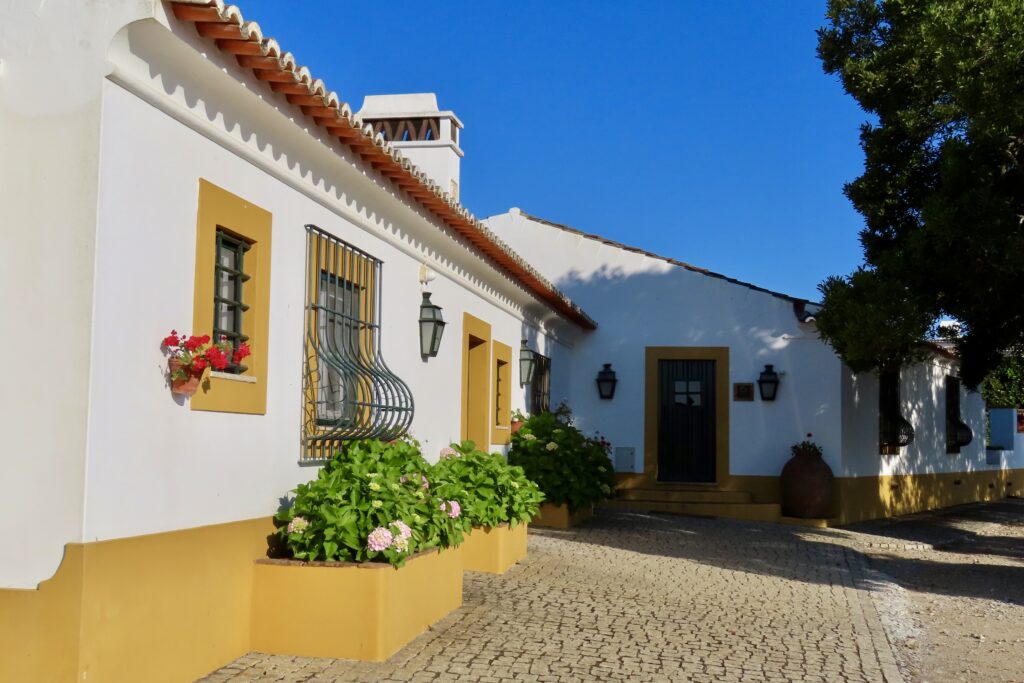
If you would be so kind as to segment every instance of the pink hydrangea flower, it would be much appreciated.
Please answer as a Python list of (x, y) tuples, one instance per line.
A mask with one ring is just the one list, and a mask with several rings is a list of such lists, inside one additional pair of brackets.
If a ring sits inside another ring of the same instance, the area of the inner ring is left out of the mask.
[(453, 448), (449, 446), (443, 447), (440, 452), (440, 458), (445, 459), (458, 456), (458, 452)]
[[(452, 500), (448, 501), (448, 513), (449, 517), (453, 519), (458, 518), (461, 514), (461, 507), (458, 501)], [(443, 506), (441, 510), (444, 510)]]
[(407, 524), (400, 520), (392, 521), (389, 526), (398, 530), (397, 538), (408, 540), (411, 536), (411, 528)]
[(391, 546), (393, 542), (393, 535), (387, 528), (381, 527), (377, 527), (369, 534), (367, 544), (369, 550), (379, 552), (385, 550)]
[(288, 533), (300, 533), (309, 527), (309, 522), (301, 516), (295, 516), (289, 523), (287, 527)]

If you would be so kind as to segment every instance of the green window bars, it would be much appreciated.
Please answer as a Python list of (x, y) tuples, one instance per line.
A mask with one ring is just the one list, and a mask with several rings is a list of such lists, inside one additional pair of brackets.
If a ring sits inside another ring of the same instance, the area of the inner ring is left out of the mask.
[[(244, 303), (243, 289), (245, 283), (251, 279), (244, 271), (244, 258), (251, 245), (246, 241), (236, 237), (219, 227), (216, 232), (216, 246), (213, 342), (219, 342), (223, 337), (235, 350), (241, 343), (249, 341), (249, 337), (243, 333), (243, 317), (250, 307)], [(239, 374), (247, 370), (246, 366), (238, 364), (232, 360), (223, 372)]]

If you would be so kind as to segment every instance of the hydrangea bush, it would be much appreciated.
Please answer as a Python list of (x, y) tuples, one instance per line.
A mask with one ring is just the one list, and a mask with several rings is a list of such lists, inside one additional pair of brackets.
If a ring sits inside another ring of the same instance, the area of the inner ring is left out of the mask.
[(467, 529), (474, 527), (494, 527), (507, 523), (513, 528), (520, 523), (526, 523), (535, 516), (544, 497), (538, 486), (527, 478), (522, 468), (509, 464), (502, 455), (486, 453), (477, 449), (473, 441), (465, 441), (460, 444), (454, 444), (442, 450), (439, 462), (434, 465), (432, 471), (432, 480), (440, 495), (456, 499), (462, 503), (462, 517)]
[(430, 466), (422, 457), (418, 444), (413, 441), (393, 441), (366, 440), (349, 442), (319, 472), (317, 478), (296, 488), (293, 504), (277, 514), (278, 533), (293, 559), (308, 561), (388, 562), (400, 567), (410, 555), (432, 548), (444, 548), (461, 543), (464, 529), (460, 502), (453, 497), (445, 498), (430, 484)]
[(509, 462), (522, 468), (526, 476), (540, 487), (547, 501), (556, 504), (567, 504), (570, 512), (587, 507), (611, 495), (615, 485), (614, 469), (609, 457), (609, 444), (602, 439), (592, 439), (585, 436), (571, 423), (571, 416), (563, 414), (543, 413), (530, 417), (512, 437), (512, 447), (509, 454)]

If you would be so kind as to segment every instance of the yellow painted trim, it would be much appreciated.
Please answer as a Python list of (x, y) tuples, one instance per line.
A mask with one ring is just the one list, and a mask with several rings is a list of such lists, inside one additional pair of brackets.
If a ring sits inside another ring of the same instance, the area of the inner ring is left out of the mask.
[(863, 520), (901, 515), (960, 504), (1000, 499), (1010, 495), (1024, 496), (1024, 469), (1009, 469), (951, 473), (929, 473), (909, 475), (892, 475), (869, 477), (840, 478), (836, 480), (837, 517), (840, 523), (850, 523)]
[(466, 535), (462, 547), (463, 570), (498, 574), (502, 574), (526, 557), (528, 541), (527, 525), (521, 523), (512, 528), (506, 523), (497, 527), (475, 528)]
[(541, 503), (538, 513), (530, 523), (535, 527), (566, 528), (578, 525), (593, 515), (594, 509), (592, 505), (578, 510), (570, 514), (568, 505), (564, 503), (557, 505), (545, 502)]
[(252, 599), (252, 650), (283, 655), (383, 661), (426, 630), (432, 624), (462, 605), (462, 554), (458, 547), (440, 551), (430, 551), (412, 558), (400, 570), (381, 563), (325, 565), (305, 565), (300, 563), (265, 560), (256, 563)]
[(196, 240), (196, 262), (193, 313), (193, 334), (212, 334), (214, 313), (216, 230), (220, 227), (250, 242), (251, 246), (246, 255), (245, 268), (251, 278), (243, 287), (243, 298), (250, 308), (243, 316), (243, 331), (250, 339), (252, 354), (245, 362), (248, 376), (255, 377), (256, 382), (243, 382), (221, 377), (211, 377), (208, 370), (199, 389), (191, 399), (191, 409), (196, 410), (254, 414), (264, 414), (266, 409), (268, 348), (269, 344), (269, 314), (272, 216), (269, 212), (205, 180), (200, 178)]
[[(493, 414), (496, 420), (492, 420), (490, 444), (506, 445), (511, 441), (511, 404), (512, 382), (512, 350), (511, 346), (493, 340), (492, 345), (493, 382), (491, 395), (492, 399)], [(499, 379), (503, 390), (502, 394), (498, 395)]]
[(461, 433), (461, 439), (474, 441), (478, 448), (485, 451), (489, 450), (491, 401), (490, 360), (491, 325), (468, 313), (464, 313), (463, 322), (462, 355)]
[(265, 555), (268, 535), (274, 528), (269, 517), (184, 530), (87, 544), (69, 544), (58, 572), (36, 590), (0, 590), (0, 681), (81, 681), (171, 683), (199, 678), (250, 650), (250, 617), (253, 559)]
[(658, 360), (716, 360), (716, 483), (703, 485), (728, 490), (730, 485), (729, 460), (729, 412), (731, 395), (729, 391), (729, 347), (645, 347), (645, 410), (644, 433), (644, 471), (641, 481), (642, 485), (658, 485)]

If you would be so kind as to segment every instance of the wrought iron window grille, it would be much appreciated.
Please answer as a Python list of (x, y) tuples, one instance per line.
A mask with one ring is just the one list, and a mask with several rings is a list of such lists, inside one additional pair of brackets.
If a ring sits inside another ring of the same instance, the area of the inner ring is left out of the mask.
[(323, 460), (331, 457), (344, 441), (368, 438), (393, 439), (406, 435), (414, 413), (414, 400), (409, 386), (388, 368), (381, 351), (381, 304), (382, 262), (313, 225), (307, 225), (306, 338), (304, 394), (305, 400), (302, 459)]
[(900, 410), (900, 398), (899, 389), (900, 375), (899, 371), (881, 371), (879, 386), (879, 441), (881, 455), (894, 455), (899, 453), (899, 449), (907, 446), (914, 440), (915, 432), (910, 422), (903, 417)]
[(967, 424), (961, 419), (960, 382), (958, 377), (946, 376), (946, 416), (947, 454), (957, 454), (961, 452), (961, 448), (970, 444), (973, 439), (973, 432)]
[[(235, 350), (241, 343), (249, 341), (249, 337), (243, 333), (243, 316), (250, 308), (244, 301), (243, 292), (244, 284), (252, 278), (244, 272), (244, 256), (251, 249), (251, 244), (243, 239), (234, 236), (219, 227), (216, 232), (214, 315), (212, 330), (213, 342), (226, 341)], [(234, 374), (242, 374), (249, 368), (230, 359), (228, 366), (222, 371)]]

